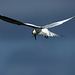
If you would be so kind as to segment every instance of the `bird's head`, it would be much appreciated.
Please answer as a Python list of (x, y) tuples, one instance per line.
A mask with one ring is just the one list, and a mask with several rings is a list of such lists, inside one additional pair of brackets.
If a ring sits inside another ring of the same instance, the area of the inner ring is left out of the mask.
[(35, 28), (32, 32), (33, 35), (36, 35), (36, 31)]
[(35, 28), (32, 32), (32, 33), (35, 38), (36, 41), (36, 33), (37, 35)]

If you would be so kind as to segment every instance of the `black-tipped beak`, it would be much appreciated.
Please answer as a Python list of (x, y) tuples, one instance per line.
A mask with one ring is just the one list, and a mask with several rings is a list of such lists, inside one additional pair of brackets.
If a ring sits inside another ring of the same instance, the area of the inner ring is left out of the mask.
[(34, 35), (35, 39), (36, 41), (36, 35)]

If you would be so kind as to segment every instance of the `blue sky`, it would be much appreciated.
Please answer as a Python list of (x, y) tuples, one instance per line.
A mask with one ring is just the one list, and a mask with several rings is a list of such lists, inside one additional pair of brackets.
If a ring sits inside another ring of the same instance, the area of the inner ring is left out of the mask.
[[(22, 26), (18, 26), (13, 24), (7, 23), (3, 21), (0, 20), (0, 74), (3, 75), (74, 75), (75, 73), (75, 36), (75, 19), (73, 19), (65, 23), (60, 26), (50, 29), (49, 30), (58, 34), (64, 35), (66, 37), (61, 37), (57, 38), (57, 37), (45, 39), (44, 37), (38, 36), (36, 42), (32, 36), (32, 31), (33, 29), (28, 27)], [(3, 15), (10, 17), (23, 22), (33, 23), (34, 24), (43, 26), (44, 25), (58, 21), (74, 16), (75, 16), (75, 1), (73, 0), (1, 0), (0, 3), (0, 14)]]

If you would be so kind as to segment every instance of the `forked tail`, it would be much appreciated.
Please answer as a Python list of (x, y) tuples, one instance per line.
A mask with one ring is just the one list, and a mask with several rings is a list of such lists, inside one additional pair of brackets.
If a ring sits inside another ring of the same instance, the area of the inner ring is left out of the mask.
[(49, 36), (54, 37), (54, 36), (59, 37), (63, 37), (65, 36), (61, 35), (55, 33), (51, 32), (50, 31)]

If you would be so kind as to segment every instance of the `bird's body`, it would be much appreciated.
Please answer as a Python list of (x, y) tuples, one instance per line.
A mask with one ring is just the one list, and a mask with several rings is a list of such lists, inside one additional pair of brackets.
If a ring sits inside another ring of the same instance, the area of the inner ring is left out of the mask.
[(34, 36), (39, 35), (44, 36), (46, 38), (50, 37), (49, 36), (53, 37), (54, 36), (58, 36), (58, 35), (50, 31), (46, 28), (42, 28), (44, 29), (34, 29), (32, 33), (33, 33)]
[(75, 16), (72, 17), (64, 20), (52, 23), (41, 27), (42, 26), (37, 26), (33, 24), (25, 23), (12, 19), (4, 16), (0, 15), (0, 19), (5, 21), (11, 23), (15, 24), (20, 25), (28, 26), (34, 28), (33, 32), (32, 33), (34, 36), (36, 40), (36, 36), (39, 35), (44, 36), (46, 38), (50, 37), (49, 36), (53, 37), (54, 36), (60, 36), (48, 30), (48, 28), (51, 28), (62, 24), (74, 18), (75, 18)]

